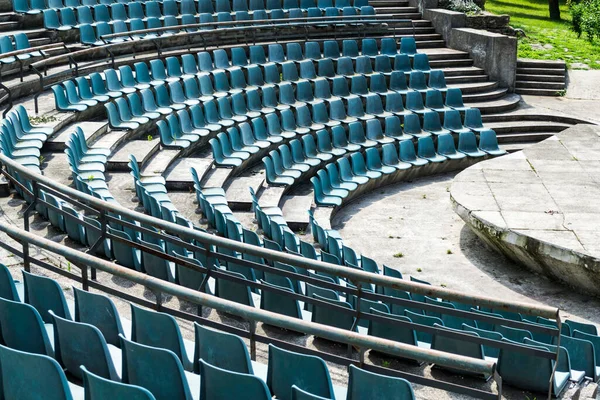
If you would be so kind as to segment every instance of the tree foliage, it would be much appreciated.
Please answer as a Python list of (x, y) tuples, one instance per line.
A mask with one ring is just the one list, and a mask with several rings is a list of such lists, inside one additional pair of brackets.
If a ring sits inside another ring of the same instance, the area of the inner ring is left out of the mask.
[(587, 36), (588, 40), (593, 41), (596, 39), (600, 39), (600, 0), (584, 0), (577, 2), (571, 1), (569, 4), (572, 17), (572, 28), (580, 38), (583, 33)]

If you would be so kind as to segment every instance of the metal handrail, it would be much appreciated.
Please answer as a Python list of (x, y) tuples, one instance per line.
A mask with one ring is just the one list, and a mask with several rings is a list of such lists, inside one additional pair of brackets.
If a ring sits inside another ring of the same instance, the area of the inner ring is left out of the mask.
[(472, 305), (531, 315), (536, 315), (546, 318), (559, 320), (559, 308), (514, 301), (505, 301), (489, 297), (476, 295), (467, 295), (458, 291), (440, 287), (436, 287), (371, 273), (351, 268), (338, 266), (290, 254), (267, 249), (251, 245), (192, 229), (144, 214), (130, 210), (120, 205), (107, 202), (83, 193), (38, 174), (20, 165), (1, 153), (0, 162), (8, 167), (18, 170), (20, 177), (31, 180), (55, 190), (67, 199), (76, 200), (98, 210), (102, 210), (107, 213), (117, 214), (140, 223), (153, 226), (177, 236), (192, 239), (218, 247), (223, 247), (235, 251), (280, 262), (305, 269), (313, 269), (317, 271), (338, 276), (357, 282), (363, 282), (440, 298)]
[(370, 349), (401, 357), (418, 360), (479, 374), (494, 375), (496, 364), (490, 361), (476, 359), (439, 351), (426, 349), (376, 337), (362, 335), (358, 333), (302, 320), (229, 301), (172, 283), (120, 266), (116, 264), (73, 249), (8, 224), (0, 224), (0, 231), (19, 241), (28, 243), (84, 265), (128, 280), (146, 287), (153, 291), (172, 295), (184, 300), (247, 319), (261, 322), (282, 328), (314, 335), (336, 342), (344, 343), (364, 349)]

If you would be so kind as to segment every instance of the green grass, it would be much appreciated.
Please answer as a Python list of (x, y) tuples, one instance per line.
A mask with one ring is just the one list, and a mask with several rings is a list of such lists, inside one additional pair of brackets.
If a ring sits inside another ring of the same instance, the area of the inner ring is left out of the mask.
[[(497, 14), (509, 14), (511, 18), (510, 25), (515, 28), (523, 29), (528, 37), (519, 39), (518, 57), (525, 58), (551, 60), (564, 60), (571, 69), (572, 63), (583, 63), (594, 69), (600, 69), (600, 43), (591, 43), (584, 37), (579, 38), (571, 29), (571, 18), (568, 7), (565, 3), (561, 1), (561, 21), (553, 21), (549, 19), (548, 0), (487, 0), (485, 6), (487, 11)], [(550, 45), (553, 47), (539, 49), (537, 45)]]

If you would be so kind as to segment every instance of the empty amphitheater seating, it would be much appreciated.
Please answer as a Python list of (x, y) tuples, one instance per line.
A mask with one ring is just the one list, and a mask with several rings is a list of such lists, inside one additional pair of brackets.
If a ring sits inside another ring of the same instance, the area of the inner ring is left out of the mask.
[[(226, 393), (233, 395), (243, 389), (245, 394), (254, 393), (252, 398), (292, 398), (292, 385), (311, 395), (337, 399), (354, 398), (372, 390), (398, 390), (410, 398), (414, 397), (410, 384), (406, 380), (374, 374), (352, 367), (348, 389), (333, 385), (326, 364), (318, 357), (293, 352), (270, 345), (268, 364), (264, 365), (250, 360), (248, 350), (242, 339), (234, 335), (195, 324), (195, 342), (181, 339), (177, 322), (169, 315), (143, 309), (132, 305), (133, 317), (132, 324), (121, 318), (108, 297), (76, 289), (76, 322), (68, 314), (61, 318), (50, 311), (48, 315), (54, 322), (44, 326), (38, 311), (27, 303), (0, 298), (0, 316), (4, 346), (0, 346), (0, 359), (2, 363), (3, 393), (6, 398), (11, 398), (26, 386), (16, 387), (25, 374), (35, 387), (42, 385), (57, 398), (83, 399), (84, 389), (86, 398), (99, 399), (110, 394), (118, 398), (147, 399), (195, 398), (212, 399), (221, 398)], [(49, 287), (54, 287), (63, 299), (61, 290), (53, 280), (33, 275), (24, 275), (39, 282), (28, 290), (37, 296), (46, 294)], [(16, 284), (9, 275), (5, 275), (2, 284)], [(27, 315), (31, 315), (37, 322), (33, 324), (26, 322)], [(68, 382), (63, 367), (70, 378), (77, 377), (76, 383)], [(103, 314), (104, 305), (109, 305), (110, 315)], [(38, 333), (42, 341), (37, 340), (35, 326), (40, 326)], [(2, 265), (0, 269), (5, 273), (9, 270)], [(192, 362), (187, 356), (193, 356), (196, 361)], [(370, 389), (364, 386), (371, 381)], [(58, 353), (51, 351), (54, 345)], [(65, 303), (67, 308), (73, 305)]]

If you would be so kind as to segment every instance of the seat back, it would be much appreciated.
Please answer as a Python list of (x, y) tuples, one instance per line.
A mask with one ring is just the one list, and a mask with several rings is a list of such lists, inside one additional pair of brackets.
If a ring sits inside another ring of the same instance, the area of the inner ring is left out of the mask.
[(14, 281), (7, 266), (1, 263), (0, 264), (0, 298), (18, 302), (20, 301), (16, 286)]
[(269, 343), (269, 357), (267, 379), (267, 385), (274, 396), (283, 400), (287, 400), (291, 399), (291, 387), (295, 385), (308, 392), (327, 398), (332, 398), (333, 394), (333, 388), (329, 372), (325, 363), (321, 358), (314, 356), (297, 353), (278, 348)]
[(64, 365), (67, 371), (78, 379), (84, 379), (80, 367), (81, 365), (85, 366), (88, 370), (107, 379), (114, 380), (119, 379), (105, 340), (99, 329), (89, 324), (74, 322), (57, 316), (50, 312), (53, 318), (55, 333), (55, 358), (62, 365)]
[(268, 400), (272, 398), (270, 391), (264, 382), (259, 378), (253, 375), (240, 373), (217, 367), (209, 364), (202, 359), (200, 361), (201, 390), (200, 399), (223, 399), (246, 398), (260, 400)]
[(414, 400), (415, 396), (411, 384), (405, 379), (377, 374), (360, 369), (354, 365), (350, 365), (349, 370), (348, 390), (346, 400), (359, 400), (363, 399), (378, 400), (384, 400), (391, 399)]
[(124, 333), (117, 309), (111, 299), (105, 296), (88, 292), (73, 287), (75, 300), (75, 321), (92, 325), (99, 329), (106, 341), (108, 343), (118, 347), (120, 344), (119, 335)]
[(72, 397), (65, 374), (59, 364), (49, 356), (25, 352), (8, 348), (0, 345), (0, 363), (5, 367), (1, 369), (2, 392), (5, 399), (19, 399), (72, 400)]
[(4, 299), (0, 297), (0, 326), (1, 336), (5, 345), (14, 349), (31, 353), (53, 356), (54, 354), (51, 343), (43, 322), (37, 310), (28, 304)]
[(57, 316), (71, 320), (71, 315), (67, 303), (60, 285), (53, 279), (32, 274), (23, 270), (25, 297), (24, 301), (37, 309), (45, 323), (49, 323), (53, 321), (49, 314), (49, 310), (53, 311)]
[(170, 400), (175, 399), (192, 400), (192, 396), (179, 358), (171, 351), (164, 349), (151, 347), (133, 342), (121, 337), (123, 353), (123, 363), (122, 382), (143, 387), (150, 391), (157, 400)]
[(248, 350), (244, 342), (239, 336), (209, 328), (196, 323), (194, 324), (195, 332), (194, 373), (200, 373), (200, 367), (199, 360), (201, 359), (216, 367), (222, 368), (226, 370), (243, 374), (253, 374), (253, 369)]
[(132, 325), (131, 340), (137, 343), (153, 347), (158, 347), (169, 350), (174, 353), (185, 367), (188, 362), (188, 358), (185, 349), (179, 326), (176, 321), (171, 315), (164, 313), (143, 309), (131, 303)]

